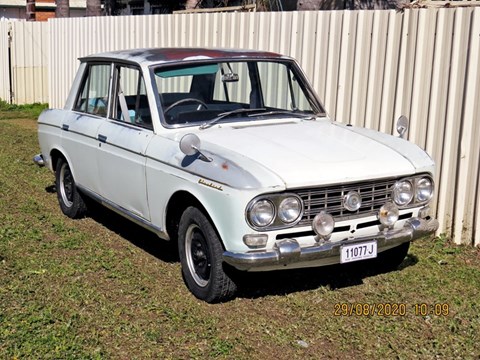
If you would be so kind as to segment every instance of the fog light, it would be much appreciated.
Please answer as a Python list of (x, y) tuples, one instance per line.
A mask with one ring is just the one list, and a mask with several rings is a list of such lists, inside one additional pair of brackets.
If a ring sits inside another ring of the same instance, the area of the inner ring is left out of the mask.
[(330, 214), (324, 212), (320, 212), (322, 213), (317, 214), (313, 220), (312, 227), (316, 234), (320, 236), (325, 237), (331, 234), (333, 231), (335, 224), (335, 222), (333, 218)]
[(385, 204), (380, 208), (378, 216), (381, 223), (386, 226), (390, 227), (394, 225), (397, 221), (399, 217), (399, 212), (398, 208), (395, 204), (391, 202), (388, 202)]
[(252, 248), (256, 248), (265, 247), (267, 243), (268, 239), (268, 235), (266, 234), (248, 234), (243, 236), (243, 241), (248, 247)]

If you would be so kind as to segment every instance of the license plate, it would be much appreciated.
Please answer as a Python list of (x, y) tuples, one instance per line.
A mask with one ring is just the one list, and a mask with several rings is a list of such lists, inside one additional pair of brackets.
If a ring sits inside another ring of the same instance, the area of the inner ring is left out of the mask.
[(345, 245), (341, 247), (340, 262), (345, 263), (367, 259), (373, 258), (377, 257), (377, 241), (371, 241), (350, 245)]

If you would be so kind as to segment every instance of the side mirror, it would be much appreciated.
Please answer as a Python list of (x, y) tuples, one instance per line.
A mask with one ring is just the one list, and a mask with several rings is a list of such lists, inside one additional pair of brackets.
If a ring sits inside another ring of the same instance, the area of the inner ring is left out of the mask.
[(199, 152), (200, 144), (201, 144), (200, 140), (197, 135), (191, 133), (184, 135), (181, 139), (179, 145), (180, 149), (185, 155), (190, 156), (194, 155)]
[(206, 156), (201, 152), (200, 147), (201, 142), (200, 141), (199, 137), (194, 134), (190, 133), (185, 135), (181, 138), (179, 145), (180, 149), (184, 154), (188, 156), (192, 156), (196, 154), (200, 154), (200, 159), (211, 163), (212, 159)]
[(404, 138), (404, 136), (408, 130), (409, 122), (408, 118), (404, 115), (401, 115), (398, 119), (396, 125), (396, 129), (399, 134), (400, 139), (401, 138)]

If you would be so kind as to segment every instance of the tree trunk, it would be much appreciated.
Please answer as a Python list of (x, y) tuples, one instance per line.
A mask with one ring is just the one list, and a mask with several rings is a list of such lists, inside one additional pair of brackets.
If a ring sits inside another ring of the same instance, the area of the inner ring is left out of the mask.
[(200, 1), (201, 0), (186, 0), (185, 5), (185, 9), (187, 10), (191, 9), (195, 9)]
[(100, 16), (102, 15), (101, 2), (100, 0), (87, 0), (86, 3), (86, 15), (87, 17), (92, 16)]
[(55, 17), (58, 18), (66, 18), (70, 17), (70, 13), (69, 0), (56, 0), (56, 4)]
[(26, 20), (29, 21), (35, 21), (36, 19), (36, 13), (35, 4), (35, 0), (26, 0)]

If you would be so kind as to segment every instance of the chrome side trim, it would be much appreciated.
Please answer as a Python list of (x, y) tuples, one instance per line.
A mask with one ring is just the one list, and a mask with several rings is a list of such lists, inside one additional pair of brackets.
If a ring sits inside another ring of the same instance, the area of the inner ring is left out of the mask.
[(165, 240), (170, 240), (168, 233), (163, 229), (154, 225), (150, 222), (143, 218), (121, 207), (112, 202), (89, 190), (79, 185), (77, 185), (80, 191), (89, 197), (101, 204), (107, 208), (124, 217), (130, 220), (136, 224), (154, 233), (161, 238)]
[(243, 253), (237, 253), (226, 251), (223, 254), (223, 260), (227, 263), (240, 270), (249, 270), (260, 271), (264, 268), (268, 268), (272, 267), (304, 262), (318, 262), (314, 265), (326, 265), (335, 264), (340, 262), (340, 249), (342, 245), (359, 243), (370, 240), (376, 240), (378, 252), (380, 252), (399, 245), (406, 242), (412, 241), (433, 233), (439, 228), (439, 222), (435, 219), (430, 219), (412, 218), (407, 221), (402, 229), (392, 230), (350, 240), (346, 240), (333, 243), (326, 243), (302, 248), (296, 239), (285, 239), (276, 242), (274, 249), (262, 251), (254, 251)]
[(40, 167), (41, 167), (45, 166), (45, 162), (42, 154), (38, 154), (33, 157), (33, 162)]

